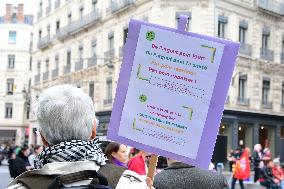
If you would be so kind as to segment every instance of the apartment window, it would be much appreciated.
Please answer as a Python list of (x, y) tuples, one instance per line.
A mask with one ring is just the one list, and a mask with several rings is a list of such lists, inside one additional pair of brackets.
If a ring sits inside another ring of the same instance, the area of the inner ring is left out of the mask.
[(125, 28), (123, 31), (123, 45), (125, 45), (128, 33), (128, 28)]
[(106, 96), (108, 100), (111, 100), (112, 98), (112, 78), (108, 78), (106, 82)]
[(8, 55), (8, 67), (9, 69), (13, 69), (15, 66), (15, 55)]
[(82, 18), (84, 13), (84, 7), (82, 5), (79, 9), (80, 14), (80, 18)]
[(263, 80), (262, 95), (262, 103), (264, 104), (268, 104), (269, 98), (270, 85), (270, 81), (269, 79), (265, 79)]
[(30, 56), (29, 69), (29, 71), (32, 71), (32, 56)]
[(113, 32), (111, 32), (110, 34), (109, 32), (108, 39), (109, 50), (114, 49), (114, 39)]
[(39, 30), (38, 34), (38, 38), (41, 39), (42, 35), (42, 30)]
[(39, 60), (37, 63), (37, 73), (40, 74), (41, 64), (41, 62)]
[(83, 59), (83, 45), (80, 45), (78, 51), (79, 49), (79, 61), (82, 61)]
[(13, 104), (11, 103), (5, 103), (5, 118), (11, 119), (12, 118), (13, 110)]
[(46, 72), (49, 71), (49, 59), (46, 59), (45, 64), (45, 70)]
[(16, 31), (9, 31), (9, 43), (11, 44), (15, 44), (16, 42)]
[(93, 40), (92, 43), (92, 56), (95, 57), (96, 56), (97, 48), (97, 44), (96, 40)]
[(93, 101), (94, 99), (94, 82), (90, 82), (89, 85), (89, 95)]
[(14, 13), (12, 15), (12, 23), (17, 23), (17, 15), (18, 14)]
[(72, 21), (72, 14), (70, 12), (68, 15), (68, 23), (70, 24)]
[(56, 23), (56, 33), (60, 28), (60, 20), (57, 20)]
[(50, 36), (50, 25), (51, 24), (47, 25), (47, 35)]
[(14, 89), (14, 79), (10, 78), (8, 79), (7, 80), (7, 95), (13, 95)]
[(269, 43), (270, 31), (267, 29), (263, 29), (262, 38), (262, 49), (268, 49), (269, 47)]
[(241, 100), (243, 100), (246, 96), (246, 89), (247, 75), (241, 75), (239, 78), (239, 91), (238, 95)]
[(69, 51), (71, 50), (67, 51), (67, 66), (69, 64), (70, 66), (71, 62), (71, 51)]
[(239, 25), (239, 39), (240, 43), (245, 44), (246, 42), (246, 34), (248, 26), (248, 25), (245, 21), (241, 21)]
[(281, 102), (283, 108), (284, 106), (284, 82), (282, 82), (282, 104)]
[(282, 55), (284, 58), (284, 37), (283, 35), (282, 44)]
[(59, 67), (59, 55), (57, 55), (59, 54), (55, 55), (55, 68), (58, 69)]
[(191, 13), (189, 12), (176, 12), (176, 20), (175, 18), (176, 24), (176, 28), (178, 26), (179, 20), (180, 15), (184, 15), (188, 16), (188, 21), (186, 30), (189, 31), (190, 29), (190, 27), (191, 23), (190, 25), (191, 17)]
[(228, 22), (228, 17), (220, 15), (219, 14), (218, 21), (218, 37), (223, 38), (227, 37), (226, 36), (226, 26)]
[(97, 0), (92, 0), (92, 4), (94, 11), (96, 9), (97, 5)]

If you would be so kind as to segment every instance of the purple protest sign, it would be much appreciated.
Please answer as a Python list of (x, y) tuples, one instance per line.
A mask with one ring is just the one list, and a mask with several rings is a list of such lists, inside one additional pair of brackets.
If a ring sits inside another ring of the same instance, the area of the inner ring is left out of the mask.
[(186, 24), (186, 17), (181, 17), (178, 30), (133, 19), (130, 20), (128, 37), (124, 50), (124, 55), (117, 87), (115, 100), (107, 135), (108, 139), (144, 150), (148, 152), (175, 159), (204, 169), (208, 169), (217, 135), (231, 78), (239, 48), (239, 44), (230, 41), (184, 31)]

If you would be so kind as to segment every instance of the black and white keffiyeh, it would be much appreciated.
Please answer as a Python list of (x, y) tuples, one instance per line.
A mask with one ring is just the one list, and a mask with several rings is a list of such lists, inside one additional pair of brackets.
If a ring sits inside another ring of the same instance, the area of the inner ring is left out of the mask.
[(35, 168), (38, 169), (42, 168), (45, 164), (55, 162), (73, 162), (78, 161), (91, 160), (95, 161), (100, 165), (104, 165), (106, 160), (107, 160), (100, 147), (100, 144), (97, 138), (96, 140), (87, 141), (77, 140), (73, 140), (69, 142), (62, 142), (56, 145), (54, 145), (50, 147), (46, 147), (35, 159)]

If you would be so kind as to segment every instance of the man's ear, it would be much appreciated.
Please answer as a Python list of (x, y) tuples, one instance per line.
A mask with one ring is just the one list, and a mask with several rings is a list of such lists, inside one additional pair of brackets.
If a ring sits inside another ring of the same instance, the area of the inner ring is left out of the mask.
[(92, 132), (90, 138), (90, 140), (94, 139), (96, 136), (96, 128), (97, 124), (96, 126), (96, 121), (94, 121)]
[(42, 135), (40, 132), (41, 139), (43, 143), (44, 146), (48, 147), (49, 145), (49, 144), (46, 140)]

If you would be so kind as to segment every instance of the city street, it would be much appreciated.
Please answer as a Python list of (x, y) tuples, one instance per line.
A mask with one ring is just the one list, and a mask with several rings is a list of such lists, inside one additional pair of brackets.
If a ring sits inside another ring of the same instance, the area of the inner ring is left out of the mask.
[(7, 165), (3, 165), (1, 166), (0, 167), (0, 189), (4, 189), (9, 183), (12, 179), (10, 177), (8, 167)]

